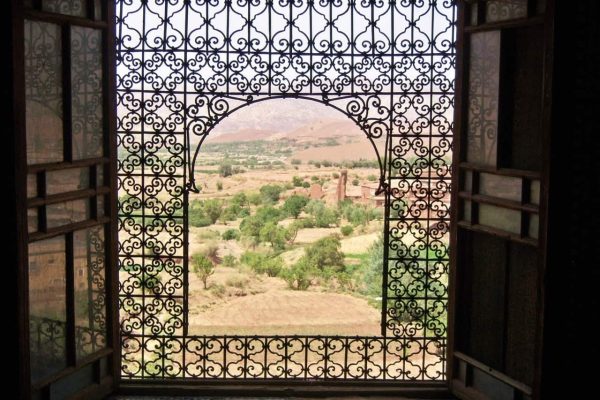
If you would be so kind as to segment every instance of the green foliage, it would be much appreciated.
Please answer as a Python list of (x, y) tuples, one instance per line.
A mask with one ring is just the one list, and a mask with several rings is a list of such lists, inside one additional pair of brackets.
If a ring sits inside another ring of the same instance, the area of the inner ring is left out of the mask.
[(293, 176), (292, 181), (293, 186), (296, 187), (301, 187), (303, 183), (303, 179), (298, 176)]
[(350, 225), (345, 225), (341, 227), (340, 230), (343, 236), (348, 236), (352, 234), (354, 230), (352, 226)]
[(301, 165), (302, 163), (302, 161), (298, 159), (292, 159), (291, 162), (292, 165)]
[(243, 289), (248, 285), (249, 281), (250, 280), (246, 277), (242, 276), (233, 276), (229, 278), (228, 278), (225, 283), (226, 286), (234, 287), (239, 289)]
[(308, 260), (309, 264), (320, 271), (325, 271), (326, 269), (330, 269), (334, 271), (340, 271), (344, 269), (344, 255), (341, 251), (341, 244), (339, 236), (335, 235), (331, 235), (318, 240), (305, 248), (305, 253), (304, 257)]
[(292, 195), (285, 200), (283, 207), (284, 212), (289, 215), (296, 219), (297, 219), (308, 202), (308, 198), (304, 196)]
[(282, 250), (285, 248), (286, 238), (286, 229), (280, 226), (274, 221), (269, 221), (260, 229), (259, 234), (259, 241), (265, 243), (269, 243), (274, 250)]
[(231, 268), (236, 266), (238, 262), (238, 260), (232, 255), (227, 255), (223, 257), (222, 264), (223, 266)]
[(258, 206), (262, 204), (263, 198), (261, 194), (259, 193), (250, 193), (247, 197), (248, 202), (253, 205)]
[(281, 192), (284, 190), (280, 185), (273, 184), (269, 184), (261, 187), (259, 191), (263, 199), (262, 201), (275, 203), (279, 200)]
[(202, 281), (204, 289), (208, 288), (207, 282), (209, 277), (214, 274), (215, 266), (207, 256), (203, 254), (199, 253), (195, 253), (192, 257), (192, 270), (198, 277)]
[(219, 167), (219, 175), (223, 177), (227, 177), (232, 175), (233, 173), (233, 169), (231, 164), (229, 163), (222, 163)]
[(310, 200), (305, 207), (305, 211), (314, 217), (315, 225), (322, 228), (324, 227), (328, 227), (333, 224), (333, 225), (337, 225), (339, 221), (339, 215), (336, 209), (327, 207), (323, 201), (319, 200)]
[(265, 254), (248, 251), (241, 255), (240, 261), (244, 264), (248, 266), (257, 273), (266, 275), (270, 277), (279, 276), (283, 268), (283, 260), (278, 256), (269, 256)]
[(352, 185), (354, 186), (358, 186), (360, 182), (359, 181), (358, 179), (353, 179), (352, 181)]
[(188, 210), (188, 217), (189, 225), (195, 227), (203, 227), (211, 225), (212, 223), (209, 217), (205, 214), (203, 206), (203, 202), (195, 200), (190, 203)]
[(313, 182), (317, 182), (319, 181), (319, 177), (317, 176), (311, 176), (311, 181)]
[(161, 290), (161, 282), (162, 280), (160, 275), (156, 275), (144, 274), (140, 281), (142, 289), (145, 293), (152, 294), (159, 294)]
[(377, 180), (377, 176), (372, 174), (370, 174), (367, 176), (367, 180), (371, 182), (375, 182)]
[(313, 164), (315, 167), (320, 168), (321, 168), (321, 163), (319, 161), (315, 161)]
[(203, 206), (204, 213), (208, 217), (212, 224), (216, 223), (220, 216), (223, 210), (223, 202), (217, 199), (209, 199), (204, 201)]
[(241, 235), (240, 231), (236, 229), (229, 229), (225, 231), (224, 231), (222, 235), (222, 239), (227, 241), (232, 240), (239, 240)]
[(289, 268), (282, 271), (280, 276), (283, 278), (291, 289), (300, 290), (307, 290), (310, 286), (316, 274), (316, 272), (313, 267), (312, 268), (304, 257), (296, 263)]
[(322, 163), (323, 167), (330, 167), (332, 166), (332, 162), (328, 160), (323, 160)]
[(223, 183), (221, 181), (217, 181), (216, 183), (216, 187), (218, 191), (222, 191), (223, 189)]
[(339, 179), (340, 176), (339, 173), (335, 172), (333, 174), (332, 172), (332, 177), (335, 179)]
[(311, 186), (309, 182), (304, 181), (303, 183), (302, 181), (302, 187), (305, 188), (310, 188), (310, 186)]
[(260, 243), (260, 231), (264, 225), (264, 222), (258, 217), (255, 215), (244, 218), (240, 224), (240, 229), (242, 236), (250, 240), (253, 247)]
[(232, 197), (230, 201), (230, 205), (236, 205), (241, 208), (243, 208), (249, 205), (249, 203), (247, 195), (243, 192), (238, 192), (240, 193), (237, 193)]

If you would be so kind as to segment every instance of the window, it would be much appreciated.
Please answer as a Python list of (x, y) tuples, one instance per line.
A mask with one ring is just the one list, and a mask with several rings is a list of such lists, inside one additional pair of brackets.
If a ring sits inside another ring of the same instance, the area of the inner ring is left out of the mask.
[[(454, 84), (454, 2), (251, 1), (219, 2), (197, 0), (190, 2), (117, 1), (117, 14), (120, 234), (120, 308), (123, 379), (276, 379), (297, 380), (318, 379), (400, 381), (445, 379), (445, 366), (450, 178)], [(194, 172), (195, 161), (202, 156), (202, 144), (213, 128), (237, 110), (264, 100), (291, 98), (316, 101), (340, 111), (361, 128), (378, 151), (379, 171), (377, 194), (384, 196), (385, 212), (381, 334), (377, 336), (201, 336), (188, 334), (189, 292), (189, 196), (200, 188)]]

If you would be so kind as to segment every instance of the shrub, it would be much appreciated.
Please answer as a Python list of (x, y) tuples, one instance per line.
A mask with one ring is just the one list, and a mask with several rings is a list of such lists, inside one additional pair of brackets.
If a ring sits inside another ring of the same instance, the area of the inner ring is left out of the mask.
[(345, 225), (340, 228), (342, 229), (340, 229), (343, 236), (348, 236), (352, 234), (354, 230), (352, 226), (350, 225)]
[(217, 181), (216, 183), (216, 187), (218, 191), (222, 191), (223, 189), (223, 183), (221, 181)]
[(249, 203), (253, 205), (258, 206), (261, 204), (263, 199), (260, 193), (252, 193), (247, 196), (247, 198)]
[(198, 277), (202, 281), (205, 291), (208, 287), (207, 282), (209, 277), (214, 274), (214, 265), (208, 257), (201, 253), (197, 253), (192, 256), (192, 270)]
[(305, 188), (310, 188), (310, 186), (311, 186), (309, 182), (304, 181), (302, 184), (302, 187)]
[(281, 193), (283, 189), (280, 185), (272, 184), (268, 184), (270, 185), (265, 185), (260, 188), (260, 193), (264, 201), (268, 202), (272, 202), (274, 203), (278, 201)]
[(283, 261), (279, 256), (274, 257), (270, 257), (264, 254), (255, 252), (246, 251), (241, 257), (240, 261), (251, 268), (254, 272), (261, 274), (265, 274), (270, 277), (274, 277), (279, 275), (283, 268)]
[(219, 218), (223, 210), (223, 204), (221, 200), (215, 199), (209, 199), (204, 202), (203, 207), (204, 212), (213, 225)]
[(313, 165), (318, 168), (321, 168), (321, 163), (319, 161), (315, 161)]
[(371, 182), (373, 182), (377, 180), (377, 179), (376, 175), (370, 174), (367, 176), (367, 180)]
[(223, 266), (231, 268), (236, 266), (238, 261), (233, 255), (227, 255), (223, 257), (222, 264)]
[(323, 160), (322, 163), (323, 166), (326, 167), (330, 167), (332, 166), (332, 162), (328, 160)]
[(296, 290), (307, 290), (311, 285), (315, 275), (314, 269), (310, 266), (305, 257), (302, 257), (299, 261), (294, 264), (289, 268), (282, 271), (280, 276), (285, 280), (289, 288)]
[(319, 177), (317, 176), (311, 176), (311, 181), (313, 182), (317, 182), (319, 181)]
[(298, 159), (292, 159), (291, 162), (292, 165), (298, 165), (302, 164), (302, 161)]
[(260, 242), (267, 243), (271, 244), (271, 247), (276, 250), (282, 250), (285, 248), (286, 236), (286, 229), (280, 226), (274, 221), (269, 221), (260, 229), (259, 234), (259, 238)]
[(335, 172), (333, 174), (332, 172), (332, 177), (335, 179), (339, 179), (340, 176), (339, 173)]
[(292, 181), (293, 186), (296, 187), (301, 187), (303, 183), (303, 179), (298, 176), (293, 176)]
[(305, 210), (314, 217), (315, 225), (318, 227), (328, 227), (333, 224), (337, 224), (339, 220), (339, 216), (336, 210), (331, 208), (327, 207), (323, 201), (319, 200), (312, 200), (305, 206)]
[(239, 230), (235, 229), (229, 229), (225, 231), (224, 231), (222, 235), (222, 239), (227, 241), (232, 240), (239, 240), (241, 234)]
[(225, 285), (228, 286), (243, 289), (248, 285), (249, 281), (250, 280), (246, 277), (240, 276), (232, 276), (226, 280)]
[(353, 179), (352, 181), (352, 185), (354, 186), (358, 186), (360, 182), (359, 181), (358, 179)]
[(219, 175), (223, 177), (227, 177), (232, 175), (233, 173), (232, 165), (229, 163), (224, 163), (219, 166)]
[(220, 284), (215, 284), (210, 287), (210, 292), (214, 294), (216, 296), (220, 298), (224, 297), (226, 293), (226, 289), (224, 285)]

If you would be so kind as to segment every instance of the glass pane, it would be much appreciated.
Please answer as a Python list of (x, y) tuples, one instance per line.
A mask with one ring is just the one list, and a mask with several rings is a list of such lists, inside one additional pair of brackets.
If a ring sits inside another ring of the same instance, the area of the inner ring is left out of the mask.
[(514, 19), (519, 18), (523, 18), (527, 16), (527, 0), (490, 0), (486, 2), (486, 22), (493, 22)]
[(472, 192), (473, 184), (472, 186), (473, 176), (473, 172), (471, 171), (465, 171), (464, 174), (464, 190), (471, 192)]
[(469, 92), (467, 161), (480, 164), (496, 166), (497, 158), (497, 139), (499, 83), (500, 49), (500, 31), (494, 31), (475, 33), (470, 38)]
[(42, 10), (56, 13), (75, 16), (84, 17), (86, 16), (86, 0), (42, 0)]
[(97, 199), (97, 217), (101, 217), (105, 216), (105, 203), (104, 196), (98, 196)]
[(520, 178), (495, 175), (487, 173), (481, 173), (479, 183), (479, 193), (485, 195), (511, 200), (520, 201), (522, 194), (522, 182)]
[(471, 222), (472, 220), (472, 205), (471, 201), (469, 201), (465, 200), (463, 204), (463, 218), (461, 218), (465, 221)]
[(29, 233), (36, 232), (39, 230), (38, 223), (38, 209), (36, 208), (30, 208), (27, 210), (28, 222), (28, 231)]
[(103, 156), (103, 149), (102, 64), (101, 46), (102, 42), (101, 31), (91, 28), (71, 27), (71, 36), (72, 108), (73, 158), (78, 159), (99, 157)]
[(539, 218), (538, 214), (530, 214), (529, 218), (529, 222), (528, 235), (533, 238), (538, 238), (539, 234)]
[(93, 353), (106, 346), (105, 264), (104, 227), (101, 226), (74, 232), (73, 242), (74, 248), (75, 315), (76, 335), (76, 352), (77, 358), (84, 357)]
[(36, 242), (29, 244), (29, 290), (31, 369), (32, 381), (36, 381), (61, 370), (66, 367), (66, 279), (65, 242), (64, 235), (50, 239)]
[(38, 195), (37, 184), (37, 175), (35, 174), (28, 174), (27, 179), (27, 197), (29, 198), (33, 198), (37, 196)]
[(56, 170), (47, 172), (46, 183), (46, 191), (48, 195), (73, 191), (89, 188), (89, 168), (71, 168), (73, 169)]
[(61, 35), (59, 25), (26, 20), (24, 25), (25, 53), (26, 127), (27, 151), (27, 164), (33, 164), (63, 161), (63, 156), (62, 64), (61, 57)]
[(517, 210), (508, 209), (486, 204), (479, 204), (479, 217), (478, 221), (480, 225), (486, 226), (499, 229), (516, 234), (520, 234), (521, 230), (521, 212)]
[(94, 19), (97, 20), (102, 20), (102, 5), (101, 0), (94, 0)]
[(104, 165), (99, 165), (97, 166), (96, 167), (96, 182), (98, 187), (100, 187), (104, 185)]
[(539, 205), (540, 199), (540, 181), (535, 180), (531, 182), (530, 189), (530, 202), (533, 204)]
[(80, 200), (67, 201), (65, 202), (48, 205), (46, 211), (47, 215), (47, 227), (52, 228), (68, 224), (84, 221), (90, 218), (89, 209), (89, 199), (78, 199)]
[(472, 3), (470, 3), (470, 25), (477, 25), (478, 23), (478, 4), (474, 2)]

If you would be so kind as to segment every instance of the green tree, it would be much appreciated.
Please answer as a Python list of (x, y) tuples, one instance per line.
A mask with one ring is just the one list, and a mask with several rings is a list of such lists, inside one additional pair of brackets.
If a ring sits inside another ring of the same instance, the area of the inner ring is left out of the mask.
[(338, 235), (331, 235), (318, 240), (305, 248), (305, 257), (310, 265), (322, 272), (328, 269), (335, 271), (343, 271), (344, 267), (344, 255), (341, 249), (341, 243)]
[(260, 229), (259, 234), (259, 238), (260, 242), (269, 243), (274, 250), (282, 250), (285, 248), (286, 236), (286, 230), (273, 221), (269, 221)]
[(215, 266), (208, 257), (201, 253), (197, 253), (192, 256), (192, 265), (193, 271), (198, 277), (202, 281), (205, 291), (208, 287), (208, 278), (214, 274)]
[(223, 210), (223, 204), (221, 200), (215, 199), (209, 199), (204, 202), (203, 208), (204, 212), (213, 225), (219, 218)]
[(315, 269), (309, 263), (305, 257), (301, 257), (298, 261), (289, 268), (281, 271), (280, 275), (286, 282), (291, 289), (300, 290), (307, 290), (314, 280), (316, 273)]
[(297, 219), (300, 214), (308, 202), (308, 198), (303, 196), (296, 195), (292, 195), (286, 199), (283, 206), (283, 210), (289, 215)]
[(244, 218), (240, 224), (240, 230), (242, 235), (250, 240), (252, 246), (254, 247), (260, 243), (260, 231), (264, 225), (264, 222), (258, 217), (255, 215)]
[(339, 220), (339, 215), (337, 210), (327, 207), (323, 201), (319, 200), (310, 200), (305, 207), (306, 212), (313, 216), (317, 227), (328, 227), (333, 224), (338, 224)]

